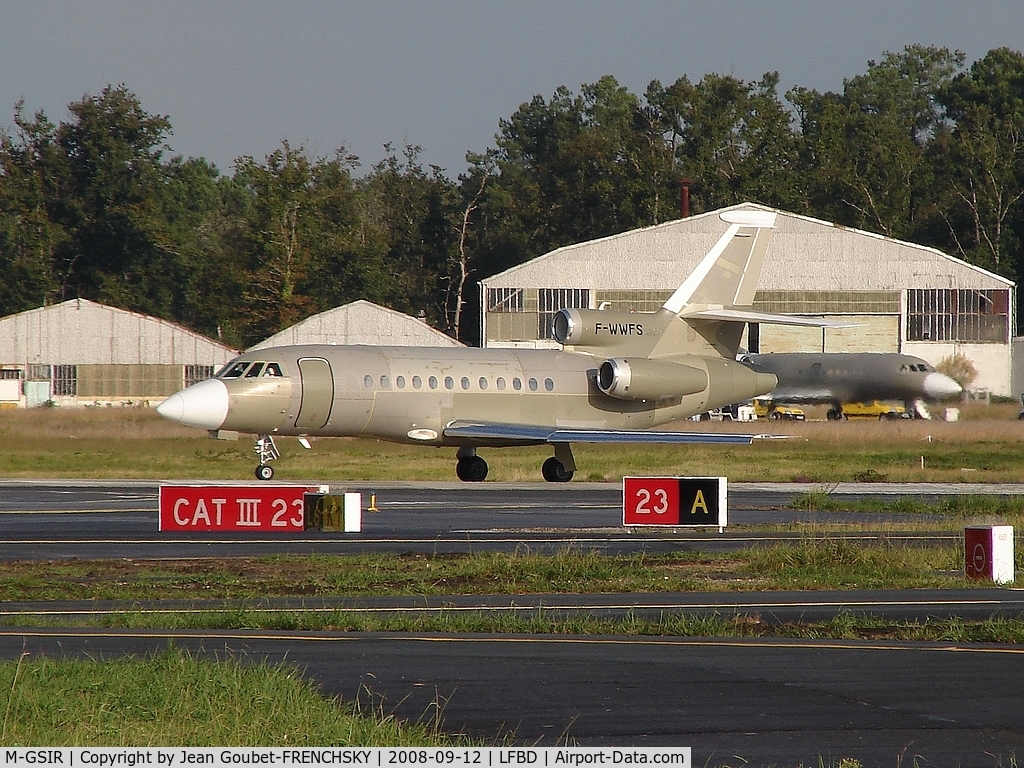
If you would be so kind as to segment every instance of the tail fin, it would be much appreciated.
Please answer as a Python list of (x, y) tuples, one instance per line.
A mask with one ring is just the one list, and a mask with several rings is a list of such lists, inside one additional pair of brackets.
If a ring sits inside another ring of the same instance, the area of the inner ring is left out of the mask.
[(721, 213), (720, 218), (731, 224), (725, 233), (682, 284), (663, 305), (663, 309), (678, 315), (689, 307), (695, 310), (728, 307), (751, 307), (776, 216), (775, 211), (735, 210)]

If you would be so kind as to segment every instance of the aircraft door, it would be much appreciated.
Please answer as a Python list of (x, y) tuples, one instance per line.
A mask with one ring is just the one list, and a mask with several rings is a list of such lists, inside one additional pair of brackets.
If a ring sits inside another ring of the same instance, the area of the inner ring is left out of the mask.
[(323, 428), (329, 420), (334, 396), (334, 383), (332, 370), (327, 360), (320, 358), (302, 358), (297, 362), (301, 374), (302, 390), (300, 408), (295, 423), (295, 428), (314, 430)]

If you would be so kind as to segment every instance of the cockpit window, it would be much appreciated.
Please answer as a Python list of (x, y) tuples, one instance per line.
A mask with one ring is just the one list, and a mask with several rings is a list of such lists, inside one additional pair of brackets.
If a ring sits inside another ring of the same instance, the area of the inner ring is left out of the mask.
[(272, 362), (267, 364), (263, 372), (263, 377), (284, 377), (279, 363)]
[(242, 376), (245, 371), (250, 365), (251, 361), (245, 360), (247, 361), (239, 361), (231, 365), (225, 373), (221, 377), (227, 379), (232, 378), (238, 378)]
[(265, 364), (261, 362), (257, 362), (252, 365), (245, 374), (245, 378), (255, 378), (259, 376)]

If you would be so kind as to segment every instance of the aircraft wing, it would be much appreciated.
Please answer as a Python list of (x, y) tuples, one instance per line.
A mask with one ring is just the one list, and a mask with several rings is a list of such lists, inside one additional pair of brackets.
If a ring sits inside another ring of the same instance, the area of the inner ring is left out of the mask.
[(684, 320), (696, 319), (703, 320), (732, 321), (797, 326), (837, 328), (857, 327), (862, 324), (812, 317), (787, 315), (725, 308), (719, 309), (706, 309), (681, 315)]
[(521, 443), (551, 444), (564, 443), (652, 443), (675, 444), (751, 444), (756, 438), (768, 437), (764, 435), (706, 432), (687, 432), (558, 428), (474, 421), (452, 421), (443, 431), (445, 437)]

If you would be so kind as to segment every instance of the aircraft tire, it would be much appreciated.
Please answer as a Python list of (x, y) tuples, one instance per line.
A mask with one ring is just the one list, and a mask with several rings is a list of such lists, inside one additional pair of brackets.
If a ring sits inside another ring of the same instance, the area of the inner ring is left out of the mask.
[(478, 456), (470, 456), (458, 460), (456, 468), (457, 477), (461, 480), (467, 482), (480, 482), (486, 479), (488, 468), (486, 461), (482, 458)]
[(557, 458), (552, 456), (547, 459), (542, 466), (542, 474), (545, 480), (549, 482), (569, 482), (572, 478), (574, 474), (572, 471), (566, 470), (563, 464)]
[(264, 481), (268, 481), (272, 479), (274, 475), (274, 468), (265, 464), (260, 464), (255, 471), (255, 477), (259, 480)]

